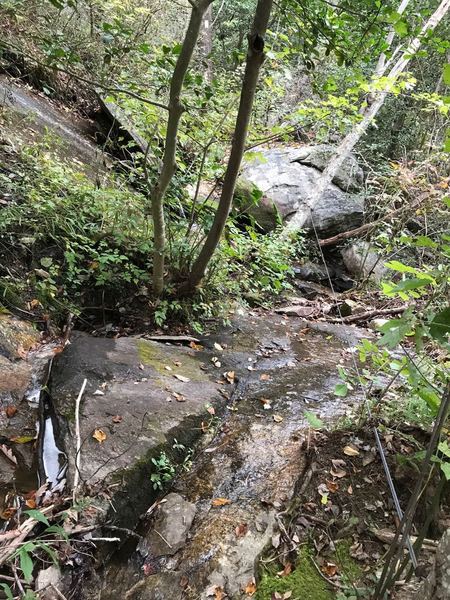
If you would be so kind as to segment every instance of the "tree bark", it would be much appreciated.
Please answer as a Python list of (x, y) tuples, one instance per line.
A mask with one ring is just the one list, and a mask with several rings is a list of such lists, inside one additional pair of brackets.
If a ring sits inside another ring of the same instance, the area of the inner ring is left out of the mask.
[(191, 2), (192, 8), (190, 19), (179, 56), (172, 76), (169, 95), (167, 126), (162, 166), (158, 179), (150, 194), (152, 215), (154, 230), (153, 277), (153, 294), (158, 297), (164, 292), (164, 275), (166, 242), (164, 208), (164, 199), (167, 189), (174, 174), (176, 166), (176, 154), (179, 122), (184, 109), (181, 100), (181, 94), (184, 82), (198, 39), (202, 23), (203, 16), (213, 0), (199, 0), (195, 2)]
[[(378, 93), (378, 97), (367, 108), (361, 120), (343, 140), (336, 150), (334, 157), (322, 174), (308, 202), (312, 212), (317, 204), (321, 199), (325, 191), (332, 181), (341, 165), (364, 134), (382, 106), (389, 92), (390, 85), (397, 80), (399, 76), (405, 69), (418, 50), (424, 36), (435, 28), (450, 9), (450, 0), (442, 0), (439, 6), (422, 28), (420, 35), (415, 37), (392, 67), (387, 76), (390, 83), (385, 89)], [(285, 228), (283, 234), (286, 236), (300, 229), (308, 219), (294, 216)], [(387, 65), (382, 68), (385, 69)]]
[(264, 60), (264, 40), (272, 8), (272, 0), (258, 0), (253, 23), (249, 39), (246, 67), (242, 85), (241, 95), (229, 160), (224, 178), (221, 196), (212, 226), (198, 257), (194, 263), (186, 285), (183, 291), (193, 291), (201, 282), (204, 276), (209, 262), (221, 238), (232, 204), (235, 186), (245, 148), (245, 143), (249, 125), (257, 83), (261, 66)]

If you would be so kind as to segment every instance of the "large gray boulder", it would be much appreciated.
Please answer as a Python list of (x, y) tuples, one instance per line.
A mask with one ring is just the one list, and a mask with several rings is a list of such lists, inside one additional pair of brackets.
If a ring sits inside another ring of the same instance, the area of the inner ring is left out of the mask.
[(358, 278), (365, 279), (370, 279), (378, 284), (386, 275), (387, 270), (384, 266), (384, 260), (378, 253), (375, 248), (365, 241), (357, 241), (343, 249), (341, 253), (344, 264), (350, 274)]
[[(330, 162), (337, 149), (331, 145), (321, 144), (314, 146), (305, 146), (292, 151), (292, 160), (304, 165), (313, 167), (322, 172)], [(361, 190), (364, 180), (364, 174), (356, 159), (353, 155), (349, 155), (344, 161), (333, 179), (333, 183), (346, 192), (357, 192)]]
[(295, 159), (300, 149), (290, 148), (263, 150), (250, 160), (244, 162), (242, 174), (236, 188), (236, 203), (240, 210), (244, 210), (253, 217), (266, 232), (274, 229), (278, 223), (287, 221), (295, 215), (305, 230), (312, 230), (313, 226), (323, 238), (360, 226), (363, 222), (364, 208), (363, 198), (342, 191), (336, 184), (331, 184), (311, 214), (310, 203), (311, 193), (317, 185), (321, 174), (317, 168), (301, 164)]

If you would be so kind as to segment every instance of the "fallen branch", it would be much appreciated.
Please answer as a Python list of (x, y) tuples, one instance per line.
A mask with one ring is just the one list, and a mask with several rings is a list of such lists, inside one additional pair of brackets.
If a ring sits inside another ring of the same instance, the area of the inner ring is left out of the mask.
[(409, 213), (420, 205), (421, 201), (420, 200), (410, 205), (401, 207), (390, 211), (383, 216), (376, 220), (349, 231), (343, 232), (331, 237), (319, 241), (319, 245), (322, 247), (338, 244), (340, 242), (353, 237), (359, 237), (375, 228), (378, 225), (385, 222), (385, 221), (402, 213), (408, 211)]
[(87, 379), (85, 378), (77, 398), (75, 406), (75, 422), (76, 444), (76, 452), (75, 469), (73, 489), (73, 503), (77, 502), (76, 501), (76, 496), (79, 484), (80, 473), (81, 455), (81, 445), (80, 422), (80, 403), (87, 383)]
[(161, 335), (147, 336), (147, 335), (143, 337), (148, 340), (153, 341), (173, 343), (184, 343), (193, 342), (197, 343), (201, 341), (193, 336), (185, 335)]
[(343, 323), (345, 324), (368, 320), (374, 317), (381, 316), (394, 315), (399, 314), (404, 312), (408, 307), (407, 305), (403, 305), (398, 307), (383, 309), (375, 309), (361, 313), (341, 318), (330, 318), (326, 320), (334, 323)]
[[(371, 533), (379, 540), (385, 543), (391, 544), (396, 536), (396, 533), (388, 529), (370, 529)], [(429, 550), (434, 551), (438, 545), (437, 541), (429, 539), (423, 539), (423, 547)], [(410, 538), (411, 541), (414, 545), (416, 543), (417, 537), (411, 535)]]

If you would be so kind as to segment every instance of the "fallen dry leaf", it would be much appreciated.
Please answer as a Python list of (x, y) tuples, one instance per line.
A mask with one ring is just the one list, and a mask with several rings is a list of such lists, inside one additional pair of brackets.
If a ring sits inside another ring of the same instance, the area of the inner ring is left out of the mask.
[(359, 455), (359, 450), (353, 446), (352, 445), (348, 445), (344, 447), (343, 452), (348, 456), (355, 456)]
[(267, 374), (261, 374), (260, 379), (262, 381), (269, 381), (271, 380), (271, 376)]
[(220, 498), (216, 498), (211, 501), (212, 506), (217, 507), (218, 507), (231, 504), (231, 500), (230, 500), (226, 498), (222, 498), (218, 497)]
[(351, 495), (353, 494), (353, 489), (351, 485), (350, 485), (347, 490), (348, 494)]
[(279, 415), (274, 414), (273, 416), (273, 420), (278, 423), (282, 422), (283, 421), (283, 417)]
[(94, 391), (93, 395), (96, 396), (104, 396), (105, 394), (102, 390), (98, 389), (95, 391)]
[(214, 343), (214, 349), (220, 352), (223, 352), (223, 349), (221, 345), (217, 343)]
[(104, 442), (105, 441), (107, 437), (104, 431), (100, 429), (95, 429), (92, 435), (92, 437), (98, 441), (100, 443)]
[(197, 351), (203, 350), (203, 346), (193, 341), (192, 340), (189, 344), (189, 347)]
[(186, 399), (183, 395), (176, 392), (172, 392), (173, 397), (178, 401), (176, 402), (185, 402), (186, 400)]
[(168, 366), (170, 365), (165, 365), (165, 370), (170, 371), (172, 371), (172, 367)]
[(328, 562), (324, 565), (323, 565), (321, 569), (323, 573), (325, 573), (328, 577), (332, 577), (336, 575), (338, 568), (337, 570), (337, 565), (331, 562)]
[(236, 538), (237, 537), (243, 537), (248, 531), (248, 525), (245, 523), (240, 523), (235, 529)]
[(17, 412), (18, 408), (13, 405), (8, 405), (6, 408), (6, 414), (8, 418), (12, 418)]
[(283, 570), (277, 573), (280, 577), (285, 577), (289, 575), (292, 571), (292, 564), (289, 562), (287, 562)]
[(245, 594), (251, 596), (255, 594), (256, 592), (256, 584), (254, 580), (252, 580), (245, 586), (244, 591)]
[(338, 484), (334, 482), (326, 480), (326, 486), (329, 492), (333, 493), (337, 491), (339, 488)]
[(174, 377), (180, 381), (186, 383), (190, 381), (190, 379), (189, 378), (182, 375), (176, 374), (174, 374)]
[(235, 380), (235, 372), (233, 371), (229, 371), (223, 374), (224, 378), (229, 382), (227, 383), (233, 384)]
[(17, 465), (17, 460), (12, 451), (7, 445), (3, 444), (0, 445), (0, 450), (13, 464)]
[(123, 419), (123, 416), (119, 415), (117, 415), (113, 417), (112, 420), (115, 423), (121, 423)]
[(214, 407), (210, 406), (208, 407), (207, 408), (207, 412), (212, 415), (215, 415), (215, 411)]
[(36, 440), (37, 438), (34, 436), (29, 436), (26, 435), (22, 436), (15, 436), (10, 438), (10, 441), (20, 444), (25, 444)]

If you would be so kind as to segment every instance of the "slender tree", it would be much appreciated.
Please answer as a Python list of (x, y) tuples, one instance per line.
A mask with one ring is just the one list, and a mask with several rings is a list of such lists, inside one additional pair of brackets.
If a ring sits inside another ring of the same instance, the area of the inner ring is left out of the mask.
[(219, 242), (232, 206), (234, 191), (243, 155), (260, 69), (264, 59), (265, 36), (272, 8), (272, 0), (258, 0), (252, 27), (248, 39), (248, 46), (246, 66), (243, 80), (239, 107), (237, 116), (229, 159), (225, 175), (220, 199), (213, 223), (202, 248), (193, 266), (187, 282), (182, 291), (193, 291), (201, 282), (204, 276), (208, 265)]
[(192, 7), (190, 19), (178, 59), (171, 80), (169, 96), (167, 125), (164, 150), (161, 169), (157, 180), (150, 193), (151, 208), (154, 230), (153, 277), (153, 294), (158, 297), (164, 292), (164, 280), (166, 241), (164, 210), (164, 198), (176, 168), (176, 154), (179, 124), (184, 109), (181, 99), (181, 95), (185, 78), (199, 37), (204, 15), (213, 0), (189, 0)]

